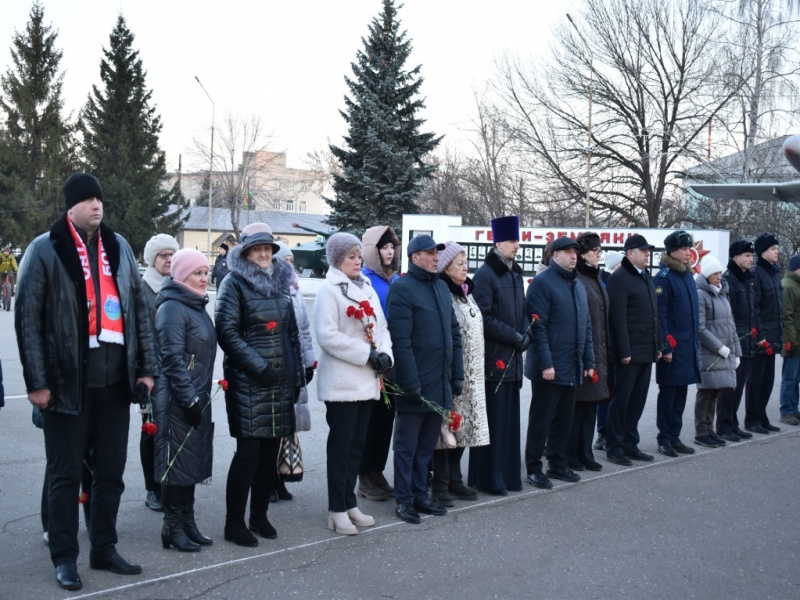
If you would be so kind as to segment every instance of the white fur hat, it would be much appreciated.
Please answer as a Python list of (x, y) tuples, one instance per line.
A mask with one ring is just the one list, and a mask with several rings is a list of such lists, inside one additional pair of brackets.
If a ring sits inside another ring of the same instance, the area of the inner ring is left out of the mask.
[(716, 273), (720, 273), (725, 270), (722, 264), (711, 254), (704, 256), (701, 262), (701, 273), (706, 279), (710, 276)]
[(154, 262), (157, 254), (166, 249), (171, 249), (176, 253), (179, 249), (179, 244), (175, 238), (167, 234), (156, 234), (148, 240), (144, 249), (143, 255), (146, 266), (150, 267), (154, 266)]

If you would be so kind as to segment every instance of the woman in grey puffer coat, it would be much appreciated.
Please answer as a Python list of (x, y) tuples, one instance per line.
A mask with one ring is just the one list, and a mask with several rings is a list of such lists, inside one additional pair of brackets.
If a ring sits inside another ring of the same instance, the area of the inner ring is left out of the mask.
[(724, 268), (715, 257), (708, 255), (701, 262), (701, 273), (696, 276), (699, 304), (699, 323), (701, 383), (697, 384), (697, 394), (695, 402), (695, 427), (696, 431), (695, 444), (708, 447), (717, 447), (725, 445), (725, 441), (716, 435), (713, 424), (717, 400), (724, 389), (733, 389), (736, 385), (736, 371), (741, 355), (741, 349), (730, 305), (728, 283), (721, 275)]

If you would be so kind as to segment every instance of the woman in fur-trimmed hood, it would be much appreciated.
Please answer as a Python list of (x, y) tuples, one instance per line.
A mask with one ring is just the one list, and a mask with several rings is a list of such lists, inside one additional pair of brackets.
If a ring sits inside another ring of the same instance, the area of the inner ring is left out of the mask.
[(295, 433), (294, 404), (305, 381), (298, 330), (289, 289), (293, 281), (293, 269), (286, 261), (272, 259), (273, 252), (279, 251), (268, 225), (254, 222), (242, 230), (241, 244), (231, 251), (229, 261), (230, 272), (219, 288), (215, 311), (215, 321), (219, 344), (225, 354), (224, 372), (228, 385), (225, 395), (230, 434), (237, 440), (237, 449), (229, 470), (226, 496), (227, 508), (225, 538), (239, 545), (254, 546), (259, 543), (244, 524), (244, 513), (251, 484), (253, 488), (249, 527), (263, 537), (272, 538), (277, 534), (267, 519), (269, 493), (273, 490), (280, 439)]

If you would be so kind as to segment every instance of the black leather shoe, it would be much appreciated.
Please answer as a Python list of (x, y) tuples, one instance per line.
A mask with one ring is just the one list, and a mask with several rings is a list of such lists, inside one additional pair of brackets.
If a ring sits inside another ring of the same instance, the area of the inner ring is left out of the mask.
[(78, 573), (76, 563), (67, 563), (55, 567), (56, 579), (59, 586), (63, 589), (70, 591), (80, 590), (82, 587), (82, 582)]
[(606, 455), (608, 461), (621, 466), (632, 466), (632, 461), (628, 457), (623, 454), (619, 453), (611, 453)]
[(721, 437), (717, 435), (713, 432), (709, 432), (708, 436), (719, 446), (724, 446), (726, 445), (726, 441)]
[(413, 507), (417, 512), (431, 515), (440, 516), (447, 514), (447, 509), (437, 504), (429, 498), (427, 498), (423, 501), (414, 501)]
[(583, 463), (586, 469), (590, 471), (601, 471), (603, 467), (601, 463), (591, 460), (593, 461), (587, 461)]
[(527, 476), (527, 481), (533, 486), (542, 489), (550, 489), (554, 486), (548, 477), (541, 473), (532, 473)]
[(408, 523), (415, 524), (419, 524), (421, 520), (420, 516), (413, 506), (408, 504), (398, 504), (395, 511), (398, 518)]
[(771, 424), (772, 423), (765, 423), (767, 424), (762, 424), (763, 428), (771, 432), (779, 432), (780, 428)]
[(439, 492), (432, 492), (432, 498), (436, 504), (440, 506), (447, 507), (455, 507), (455, 500), (453, 496), (446, 490)]
[(548, 468), (546, 474), (548, 478), (564, 481), (570, 483), (580, 482), (581, 478), (577, 473), (575, 473), (570, 469), (565, 467), (563, 468)]
[(683, 442), (677, 441), (679, 442), (673, 442), (672, 446), (675, 451), (681, 454), (694, 454), (695, 452), (694, 448), (689, 447), (682, 443)]
[(163, 502), (161, 497), (159, 493), (155, 491), (148, 491), (146, 496), (145, 503), (147, 507), (154, 511), (159, 512), (163, 512)]
[(677, 457), (678, 453), (675, 450), (671, 445), (664, 444), (658, 446), (658, 451), (663, 455), (670, 457)]
[(582, 463), (575, 461), (576, 462), (570, 461), (567, 464), (568, 468), (574, 471), (581, 471), (585, 470), (586, 467)]
[(604, 435), (597, 434), (599, 435), (592, 446), (594, 450), (606, 450), (606, 439)]
[(453, 497), (460, 500), (473, 501), (478, 499), (478, 491), (471, 487), (467, 486), (462, 482), (455, 484), (451, 484), (448, 490)]
[(654, 459), (653, 455), (651, 455), (642, 451), (637, 447), (632, 449), (624, 452), (624, 455), (628, 458), (634, 460), (649, 462), (653, 461)]
[(742, 438), (736, 434), (732, 432), (730, 433), (722, 434), (720, 437), (727, 442), (731, 442), (734, 443), (742, 441)]
[(719, 446), (714, 439), (709, 436), (699, 436), (694, 439), (694, 443), (697, 445), (712, 448), (716, 448)]
[(769, 434), (769, 431), (763, 427), (759, 424), (754, 424), (754, 425), (746, 427), (745, 429), (750, 432), (754, 433), (765, 434), (763, 435)]
[(97, 570), (107, 570), (120, 575), (133, 575), (140, 574), (142, 570), (141, 566), (128, 562), (114, 549), (105, 556), (101, 557), (90, 558), (90, 568)]
[(753, 437), (751, 433), (749, 433), (738, 428), (734, 428), (733, 433), (743, 439), (750, 439)]
[(249, 527), (250, 531), (254, 532), (263, 538), (268, 539), (277, 539), (277, 532), (268, 519), (267, 515), (262, 515), (258, 517), (251, 516), (249, 520)]

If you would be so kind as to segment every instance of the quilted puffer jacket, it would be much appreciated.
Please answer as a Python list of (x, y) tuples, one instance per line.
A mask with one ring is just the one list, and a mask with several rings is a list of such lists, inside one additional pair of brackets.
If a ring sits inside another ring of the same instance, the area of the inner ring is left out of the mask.
[[(177, 283), (171, 277), (166, 279), (157, 298), (156, 329), (162, 374), (158, 379), (152, 399), (154, 419), (157, 425), (155, 459), (156, 481), (161, 482), (165, 471), (169, 468), (164, 484), (183, 486), (194, 485), (211, 478), (213, 454), (213, 427), (210, 397), (217, 346), (214, 325), (205, 308), (209, 297), (199, 295)], [(190, 427), (183, 406), (192, 403), (196, 397), (203, 408), (201, 424), (187, 437)], [(169, 463), (174, 458), (174, 462), (170, 468)]]
[[(293, 280), (293, 268), (283, 260), (273, 261), (270, 269), (266, 270), (245, 259), (238, 246), (229, 253), (229, 273), (220, 286), (215, 308), (215, 320), (218, 342), (225, 354), (223, 365), (228, 387), (225, 395), (230, 435), (237, 438), (278, 438), (290, 435), (296, 431), (294, 403), (304, 382), (299, 335), (289, 288)], [(279, 372), (279, 380), (271, 386), (264, 383), (264, 374), (269, 366)]]

